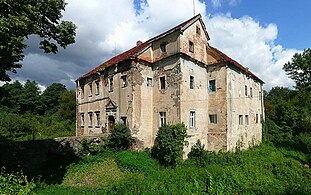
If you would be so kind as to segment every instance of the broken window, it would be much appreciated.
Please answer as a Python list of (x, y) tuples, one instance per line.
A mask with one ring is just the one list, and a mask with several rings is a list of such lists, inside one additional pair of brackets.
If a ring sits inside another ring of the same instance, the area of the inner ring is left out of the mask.
[(194, 89), (194, 77), (192, 76), (190, 76), (190, 89)]
[(166, 46), (167, 44), (168, 43), (164, 42), (160, 44), (160, 51), (162, 52), (166, 52)]
[(162, 127), (166, 125), (166, 112), (159, 112), (160, 124), (159, 122), (160, 127)]
[(81, 127), (84, 127), (84, 113), (82, 113), (80, 114), (81, 120)]
[(216, 81), (214, 80), (210, 80), (209, 83), (209, 91), (211, 92), (215, 92), (216, 90)]
[(250, 87), (250, 97), (253, 97), (252, 87)]
[(152, 78), (148, 77), (147, 78), (147, 87), (152, 87)]
[(243, 115), (239, 115), (239, 125), (243, 125)]
[(96, 86), (95, 95), (99, 95), (99, 81), (97, 81), (95, 82)]
[(92, 95), (92, 83), (89, 83), (89, 97), (93, 96)]
[(113, 77), (110, 77), (109, 80), (109, 92), (113, 92), (114, 85), (113, 84)]
[(189, 120), (189, 128), (194, 128), (195, 126), (195, 111), (190, 111)]
[(89, 122), (88, 127), (92, 127), (92, 114), (94, 113), (90, 112), (88, 114), (89, 118)]
[(98, 127), (100, 127), (100, 113), (98, 110), (96, 113), (95, 111), (96, 118), (96, 122), (95, 126)]
[(249, 125), (249, 119), (248, 115), (245, 115), (245, 124), (248, 125)]
[(189, 52), (192, 52), (193, 54), (194, 50), (194, 45), (192, 41), (189, 41)]
[(217, 124), (217, 115), (215, 114), (210, 114), (209, 116), (209, 120), (210, 124)]
[(162, 76), (158, 79), (160, 79), (160, 87), (161, 91), (163, 89), (165, 89), (166, 85), (165, 87), (166, 83), (165, 80), (165, 76)]
[(121, 81), (122, 83), (121, 82), (122, 88), (123, 88), (127, 86), (127, 76), (125, 75), (123, 76), (121, 76)]
[(245, 96), (249, 95), (248, 94), (247, 89), (247, 85), (245, 85)]

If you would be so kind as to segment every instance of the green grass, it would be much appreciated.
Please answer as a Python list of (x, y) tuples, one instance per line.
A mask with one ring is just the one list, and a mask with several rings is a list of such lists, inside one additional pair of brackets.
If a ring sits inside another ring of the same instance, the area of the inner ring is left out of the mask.
[(37, 185), (36, 193), (41, 194), (206, 194), (204, 193), (213, 194), (311, 194), (311, 173), (310, 169), (303, 167), (308, 158), (306, 154), (300, 152), (283, 149), (279, 149), (270, 145), (262, 144), (261, 146), (245, 151), (233, 154), (229, 153), (222, 153), (218, 154), (210, 153), (207, 154), (203, 164), (199, 164), (196, 160), (190, 159), (185, 161), (175, 168), (169, 168), (161, 167), (158, 162), (151, 158), (149, 152), (133, 152), (129, 151), (117, 152), (104, 151), (98, 155), (90, 156), (86, 156), (80, 161), (69, 166), (61, 184), (57, 185), (47, 185), (43, 183)]

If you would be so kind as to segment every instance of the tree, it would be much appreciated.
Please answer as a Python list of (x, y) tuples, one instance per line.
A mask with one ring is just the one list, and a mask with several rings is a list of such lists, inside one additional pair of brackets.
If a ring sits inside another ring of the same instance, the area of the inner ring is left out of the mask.
[(59, 100), (61, 95), (66, 89), (66, 88), (63, 84), (57, 83), (53, 83), (53, 84), (47, 87), (43, 93), (40, 98), (41, 100), (41, 105), (40, 112), (44, 114), (51, 114), (56, 112), (59, 108)]
[(57, 110), (57, 114), (61, 119), (70, 121), (70, 122), (74, 123), (76, 118), (76, 96), (75, 91), (71, 91), (65, 90), (60, 96), (59, 102), (60, 106), (58, 112)]
[(29, 35), (37, 35), (41, 38), (40, 47), (46, 54), (51, 52), (56, 53), (58, 50), (58, 45), (65, 49), (66, 46), (75, 42), (75, 33), (76, 27), (72, 22), (66, 21), (60, 21), (62, 16), (61, 11), (65, 9), (65, 0), (21, 0), (17, 1), (9, 0), (1, 0), (0, 5), (0, 80), (5, 81), (10, 81), (10, 78), (6, 71), (9, 71), (16, 73), (16, 69), (22, 67), (20, 62), (24, 59), (23, 49), (27, 47), (25, 41)]
[(302, 53), (295, 53), (291, 61), (287, 63), (283, 66), (283, 69), (289, 77), (289, 78), (293, 79), (296, 85), (295, 87), (299, 90), (304, 92), (311, 91), (311, 48), (304, 50), (304, 52)]
[(39, 102), (40, 95), (40, 91), (38, 85), (35, 81), (31, 81), (27, 80), (23, 87), (22, 92), (19, 99), (18, 104), (19, 105), (21, 106), (21, 113), (24, 113), (29, 112), (34, 114), (38, 114), (38, 109), (37, 109)]

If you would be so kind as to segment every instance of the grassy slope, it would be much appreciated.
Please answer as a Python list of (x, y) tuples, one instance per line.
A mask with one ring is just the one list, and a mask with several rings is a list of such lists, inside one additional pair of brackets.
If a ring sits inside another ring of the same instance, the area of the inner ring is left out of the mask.
[(105, 194), (192, 194), (200, 194), (204, 193), (215, 194), (311, 194), (311, 173), (310, 169), (304, 168), (304, 163), (307, 162), (306, 155), (302, 153), (275, 148), (274, 146), (264, 145), (236, 154), (225, 153), (217, 155), (212, 153), (200, 163), (194, 160), (188, 160), (174, 169), (161, 167), (156, 161), (150, 158), (148, 152), (131, 152), (129, 151), (89, 156), (84, 157), (79, 163), (70, 165), (64, 178), (60, 185), (42, 185), (35, 191), (39, 194), (90, 194), (94, 193)]

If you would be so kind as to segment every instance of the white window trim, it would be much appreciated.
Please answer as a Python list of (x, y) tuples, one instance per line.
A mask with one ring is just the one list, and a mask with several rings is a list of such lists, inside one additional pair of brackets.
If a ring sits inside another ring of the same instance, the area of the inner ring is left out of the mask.
[[(159, 127), (161, 127), (167, 124), (166, 112), (161, 111), (160, 113), (159, 111)], [(163, 115), (160, 114), (163, 113)], [(162, 122), (163, 119), (163, 124)]]
[(195, 110), (190, 110), (189, 115), (189, 128), (193, 129), (194, 128), (196, 127), (196, 114)]

